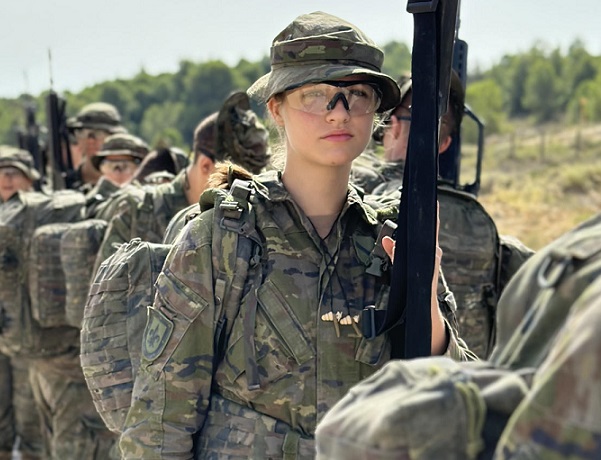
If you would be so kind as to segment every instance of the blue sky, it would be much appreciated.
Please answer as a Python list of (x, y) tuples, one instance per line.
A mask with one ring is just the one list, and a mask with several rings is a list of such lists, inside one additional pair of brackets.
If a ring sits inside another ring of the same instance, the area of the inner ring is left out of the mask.
[[(106, 0), (101, 3), (88, 0), (2, 0), (0, 7), (0, 97), (14, 97), (23, 92), (39, 93), (50, 86), (48, 48), (52, 50), (52, 65), (55, 90), (77, 91), (96, 82), (117, 78), (130, 78), (143, 67), (151, 74), (176, 71), (182, 59), (200, 60), (220, 59), (232, 65), (242, 58), (256, 60), (268, 53), (272, 38), (297, 15), (317, 10), (329, 12), (356, 24), (379, 44), (394, 40), (411, 44), (413, 17), (405, 11), (407, 0), (303, 0), (299, 1), (285, 0)], [(461, 0), (461, 18), (460, 37), (469, 43), (468, 60), (472, 69), (477, 65), (485, 69), (505, 54), (525, 51), (538, 41), (550, 47), (566, 47), (576, 39), (582, 39), (590, 53), (601, 55), (601, 38), (596, 11), (597, 0), (530, 0)]]

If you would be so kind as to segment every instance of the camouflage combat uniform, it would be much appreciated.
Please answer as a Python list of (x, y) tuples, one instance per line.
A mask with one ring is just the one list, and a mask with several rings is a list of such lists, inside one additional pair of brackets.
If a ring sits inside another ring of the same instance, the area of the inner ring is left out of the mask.
[(169, 222), (177, 212), (189, 205), (184, 190), (186, 178), (185, 170), (179, 173), (171, 182), (157, 185), (153, 187), (147, 186), (142, 188), (133, 186), (126, 187), (114, 200), (110, 200), (106, 206), (100, 211), (97, 217), (108, 220), (109, 224), (95, 264), (96, 269), (107, 258), (116, 251), (118, 245), (128, 242), (132, 239), (138, 237), (145, 241), (158, 243), (162, 241), (164, 233)]
[[(0, 459), (11, 459), (15, 437), (19, 435), (20, 443), (19, 452), (23, 460), (41, 458), (43, 445), (40, 430), (40, 421), (36, 410), (29, 378), (30, 359), (25, 354), (18, 353), (4, 342), (2, 334), (4, 328), (9, 329), (14, 325), (8, 324), (9, 319), (4, 317), (5, 313), (0, 301)], [(29, 152), (9, 146), (0, 146), (0, 167), (15, 167), (19, 169), (32, 180), (40, 179), (40, 175), (34, 168), (33, 158)], [(18, 206), (19, 194), (16, 193), (5, 202), (0, 199), (0, 223), (3, 215), (2, 209), (8, 210), (10, 206)], [(0, 269), (4, 270), (4, 264), (10, 264), (14, 262), (9, 253), (1, 252), (0, 257)], [(3, 290), (14, 292), (15, 286), (1, 286)]]
[(15, 438), (14, 413), (12, 399), (12, 372), (10, 362), (10, 358), (0, 352), (0, 460), (10, 460)]
[[(110, 450), (115, 446), (116, 436), (108, 431), (96, 411), (81, 369), (79, 354), (79, 329), (68, 325), (66, 321), (55, 327), (43, 327), (39, 333), (46, 340), (40, 347), (40, 352), (31, 356), (30, 360), (29, 378), (33, 395), (30, 400), (35, 402), (35, 406), (42, 422), (41, 426), (45, 452), (48, 458), (58, 460), (82, 459), (103, 460), (110, 458)], [(83, 218), (83, 197), (81, 197), (82, 209), (81, 213)]]
[[(251, 200), (258, 233), (264, 237), (259, 273), (244, 279), (225, 279), (231, 290), (247, 295), (241, 302), (217, 296), (213, 288), (220, 273), (215, 273), (220, 242), (212, 242), (213, 226), (212, 211), (205, 212), (184, 228), (168, 257), (157, 285), (158, 294), (145, 333), (142, 364), (134, 388), (134, 398), (120, 443), (123, 458), (191, 458), (192, 435), (203, 427), (196, 445), (196, 458), (281, 458), (285, 449), (301, 458), (314, 458), (312, 439), (318, 420), (352, 385), (371, 374), (389, 359), (390, 347), (387, 336), (383, 335), (373, 340), (364, 339), (351, 324), (338, 324), (331, 320), (337, 315), (354, 317), (366, 304), (385, 305), (387, 289), (382, 279), (364, 273), (379, 227), (374, 210), (364, 205), (354, 188), (349, 189), (347, 200), (331, 234), (322, 240), (283, 186), (278, 173), (271, 171), (255, 178), (256, 196)], [(221, 303), (237, 312), (227, 326), (228, 338), (220, 351), (214, 345), (216, 312)], [(448, 354), (457, 359), (465, 359), (466, 352), (447, 323), (450, 334)], [(256, 292), (255, 309), (246, 300)]]

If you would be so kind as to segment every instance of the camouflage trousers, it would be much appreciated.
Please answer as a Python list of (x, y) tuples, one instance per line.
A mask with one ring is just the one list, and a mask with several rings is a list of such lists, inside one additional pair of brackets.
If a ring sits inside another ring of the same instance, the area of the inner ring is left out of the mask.
[(10, 460), (12, 456), (12, 449), (17, 434), (20, 439), (20, 446), (19, 450), (22, 460), (42, 458), (43, 446), (40, 430), (40, 420), (36, 411), (33, 396), (28, 377), (30, 362), (27, 358), (19, 357), (9, 357), (0, 353), (0, 460), (6, 459)]
[(37, 360), (31, 369), (30, 378), (37, 408), (42, 420), (42, 432), (48, 457), (55, 460), (106, 460), (112, 458), (111, 451), (118, 437), (109, 431), (96, 411), (79, 364), (79, 355), (75, 351), (71, 354)]
[(245, 460), (251, 458), (257, 460), (261, 459), (268, 460), (307, 460), (315, 458), (315, 449), (314, 440), (303, 436), (283, 422), (226, 399), (218, 395), (211, 395), (211, 407), (199, 437), (195, 441), (194, 460)]

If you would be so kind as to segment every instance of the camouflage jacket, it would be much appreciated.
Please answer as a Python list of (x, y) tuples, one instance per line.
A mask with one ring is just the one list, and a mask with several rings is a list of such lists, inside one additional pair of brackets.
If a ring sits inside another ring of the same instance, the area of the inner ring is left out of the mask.
[(403, 161), (388, 162), (369, 152), (365, 152), (353, 162), (351, 173), (351, 182), (355, 185), (359, 186), (366, 194), (382, 195), (391, 192), (397, 191), (402, 185), (405, 162)]
[[(351, 322), (365, 305), (385, 306), (388, 290), (382, 278), (364, 273), (380, 226), (372, 209), (364, 204), (355, 190), (350, 188), (345, 205), (329, 237), (322, 241), (309, 220), (291, 198), (275, 171), (255, 177), (252, 203), (255, 227), (262, 239), (260, 286), (253, 285), (254, 276), (243, 281), (243, 297), (227, 326), (227, 342), (221, 347), (223, 358), (217, 358), (214, 340), (216, 317), (222, 301), (227, 311), (227, 294), (223, 299), (215, 295), (220, 243), (212, 241), (214, 224), (212, 211), (205, 212), (190, 222), (180, 233), (157, 281), (157, 296), (146, 326), (141, 367), (134, 386), (133, 399), (120, 445), (123, 458), (192, 458), (192, 435), (201, 429), (197, 458), (211, 458), (228, 453), (238, 458), (282, 458), (268, 452), (275, 439), (294, 433), (296, 442), (313, 438), (318, 421), (353, 385), (374, 372), (390, 359), (390, 345), (386, 334), (371, 340), (363, 339)], [(469, 353), (448, 326), (450, 333), (448, 356), (464, 360)], [(256, 296), (255, 314), (247, 307), (249, 293)], [(237, 268), (225, 284), (236, 286)], [(253, 363), (258, 369), (258, 382), (252, 376)], [(337, 316), (349, 319), (346, 323), (332, 321)], [(312, 452), (303, 458), (314, 458)]]
[(85, 219), (90, 219), (94, 218), (101, 213), (102, 208), (106, 206), (121, 190), (119, 186), (108, 180), (101, 178), (95, 186), (90, 191), (85, 194), (86, 207), (85, 214)]
[(138, 237), (144, 241), (160, 243), (169, 222), (177, 212), (189, 205), (184, 192), (185, 175), (183, 171), (171, 182), (152, 187), (131, 187), (119, 194), (115, 200), (107, 205), (98, 217), (110, 220), (95, 265), (96, 269), (107, 258), (114, 253), (119, 245), (128, 242), (132, 239)]

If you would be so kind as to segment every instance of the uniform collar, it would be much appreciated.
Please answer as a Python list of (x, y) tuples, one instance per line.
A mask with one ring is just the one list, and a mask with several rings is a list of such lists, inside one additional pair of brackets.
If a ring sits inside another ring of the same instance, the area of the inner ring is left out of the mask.
[[(253, 177), (256, 193), (262, 201), (268, 201), (274, 203), (289, 201), (293, 201), (292, 197), (286, 189), (281, 179), (282, 171), (268, 171)], [(349, 184), (347, 195), (347, 200), (341, 214), (346, 214), (349, 212), (356, 213), (365, 221), (369, 224), (374, 225), (378, 223), (376, 212), (368, 205), (363, 202), (361, 194), (356, 188)]]

